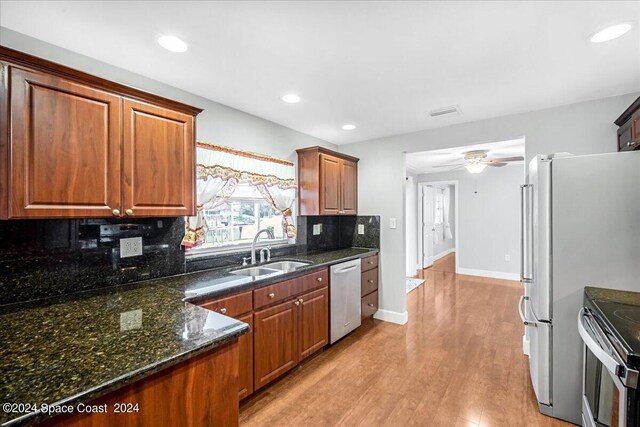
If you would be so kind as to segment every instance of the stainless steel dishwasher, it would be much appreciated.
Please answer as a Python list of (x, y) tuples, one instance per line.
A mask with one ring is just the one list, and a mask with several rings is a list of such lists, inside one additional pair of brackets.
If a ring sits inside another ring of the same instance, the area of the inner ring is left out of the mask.
[(330, 343), (332, 344), (344, 336), (358, 327), (361, 323), (361, 260), (359, 259), (334, 265), (330, 267)]

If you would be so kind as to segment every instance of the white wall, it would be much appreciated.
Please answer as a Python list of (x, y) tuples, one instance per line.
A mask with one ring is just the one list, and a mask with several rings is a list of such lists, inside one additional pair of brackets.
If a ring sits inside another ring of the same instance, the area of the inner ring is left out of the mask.
[[(335, 150), (335, 145), (326, 142), (252, 115), (212, 101), (145, 77), (50, 44), (0, 26), (0, 43), (4, 46), (59, 63), (104, 78), (141, 89), (152, 93), (205, 109), (197, 118), (197, 139), (296, 161), (295, 149), (319, 145)], [(211, 79), (217, 78), (212, 74)], [(190, 77), (185, 75), (185, 80)]]
[[(458, 232), (458, 246), (457, 251), (459, 273), (480, 275), (503, 278), (518, 279), (520, 262), (519, 256), (519, 216), (520, 204), (519, 187), (524, 181), (524, 165), (512, 165), (499, 168), (486, 168), (481, 174), (472, 174), (464, 169), (458, 171), (420, 175), (419, 182), (447, 181), (452, 180), (458, 181), (458, 201), (459, 205)], [(510, 261), (505, 261), (505, 255), (510, 255)], [(434, 253), (442, 252), (442, 247)]]
[[(616, 150), (616, 127), (613, 122), (640, 94), (634, 93), (571, 105), (490, 119), (372, 140), (340, 146), (340, 151), (359, 157), (359, 210), (361, 215), (376, 214), (381, 216), (380, 293), (381, 310), (378, 316), (394, 321), (406, 321), (405, 260), (406, 245), (405, 240), (405, 153), (423, 151), (488, 142), (501, 141), (526, 137), (526, 162), (536, 154), (565, 151), (581, 154), (611, 152)], [(397, 218), (397, 229), (389, 229), (389, 218)]]
[(406, 208), (405, 212), (406, 220), (406, 276), (411, 277), (415, 275), (417, 270), (418, 252), (418, 220), (417, 215), (418, 211), (417, 186), (417, 176), (413, 174), (407, 173), (407, 178), (405, 188)]

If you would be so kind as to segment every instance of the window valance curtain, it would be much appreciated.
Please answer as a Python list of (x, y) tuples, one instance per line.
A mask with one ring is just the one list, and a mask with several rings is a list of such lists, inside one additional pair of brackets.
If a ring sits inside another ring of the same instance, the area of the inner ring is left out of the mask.
[(204, 213), (204, 207), (215, 207), (224, 203), (234, 192), (238, 184), (249, 184), (255, 186), (263, 197), (268, 201), (275, 210), (283, 213), (283, 226), (289, 238), (295, 237), (296, 230), (291, 209), (295, 200), (297, 188), (293, 162), (204, 142), (198, 142), (196, 152), (197, 163), (196, 168), (197, 215), (193, 217), (188, 217), (186, 223), (186, 232), (182, 244), (186, 247), (191, 248), (196, 247), (204, 243), (206, 228), (206, 223)]

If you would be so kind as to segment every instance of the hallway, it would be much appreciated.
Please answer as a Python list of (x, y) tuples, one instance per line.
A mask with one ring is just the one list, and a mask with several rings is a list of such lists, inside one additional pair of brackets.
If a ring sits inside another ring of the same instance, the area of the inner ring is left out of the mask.
[(302, 365), (289, 375), (241, 405), (240, 425), (249, 426), (279, 425), (288, 426), (354, 426), (405, 425), (428, 426), (558, 426), (567, 424), (539, 414), (529, 378), (527, 358), (521, 352), (522, 327), (516, 308), (521, 289), (517, 282), (452, 274), (456, 256), (452, 253), (421, 273), (427, 282), (408, 295), (409, 323), (403, 326), (372, 320), (366, 322), (357, 331)]

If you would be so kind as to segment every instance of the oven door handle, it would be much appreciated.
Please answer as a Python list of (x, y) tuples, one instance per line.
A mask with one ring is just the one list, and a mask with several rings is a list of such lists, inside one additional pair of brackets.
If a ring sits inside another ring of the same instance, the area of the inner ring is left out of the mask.
[(595, 338), (587, 331), (587, 327), (593, 331), (594, 327), (589, 318), (590, 316), (582, 307), (579, 312), (577, 324), (579, 333), (584, 343), (598, 360), (612, 373), (617, 376), (619, 374), (622, 367), (608, 352), (604, 350), (596, 338)]

